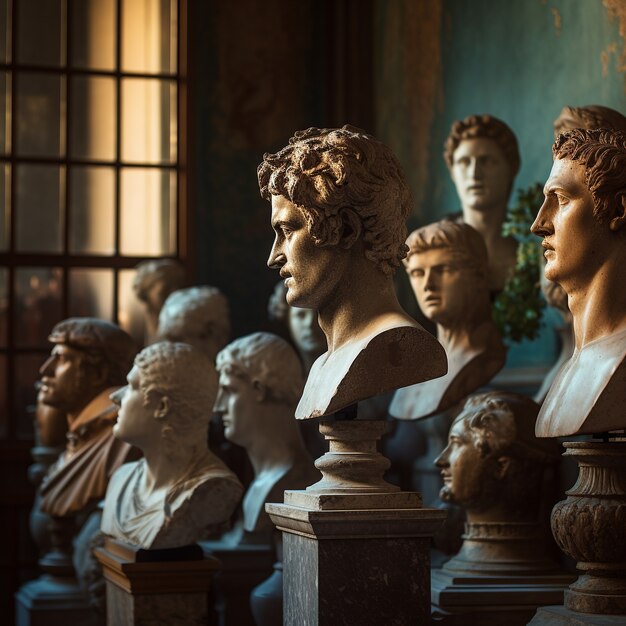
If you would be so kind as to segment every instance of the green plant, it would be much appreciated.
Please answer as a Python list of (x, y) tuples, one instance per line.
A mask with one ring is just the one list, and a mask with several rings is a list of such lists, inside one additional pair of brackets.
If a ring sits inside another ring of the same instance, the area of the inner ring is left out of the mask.
[(503, 228), (503, 236), (513, 236), (518, 242), (516, 266), (501, 292), (496, 297), (493, 308), (494, 320), (504, 338), (514, 342), (519, 342), (525, 339), (533, 340), (540, 330), (545, 302), (540, 291), (541, 251), (536, 237), (530, 233), (530, 228), (543, 201), (543, 191), (540, 183), (535, 183), (525, 190), (518, 190), (517, 204), (509, 210)]

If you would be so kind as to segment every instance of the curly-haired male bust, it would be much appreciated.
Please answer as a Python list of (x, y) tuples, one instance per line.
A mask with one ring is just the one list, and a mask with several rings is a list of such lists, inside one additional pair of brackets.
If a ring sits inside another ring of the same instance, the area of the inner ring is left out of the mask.
[(626, 291), (624, 285), (626, 256), (626, 133), (607, 129), (575, 129), (558, 137), (553, 146), (554, 165), (544, 188), (545, 200), (530, 231), (541, 237), (546, 263), (544, 271), (546, 278), (560, 285), (567, 294), (573, 321), (575, 348), (572, 356), (557, 374), (539, 413), (536, 428), (537, 435), (545, 437), (600, 433), (626, 428), (623, 406), (626, 401)]
[(287, 303), (317, 310), (321, 327), (327, 339), (328, 349), (313, 365), (295, 417), (302, 419), (332, 414), (361, 400), (404, 386), (443, 375), (448, 367), (442, 346), (402, 309), (395, 294), (392, 276), (406, 254), (406, 221), (411, 205), (411, 196), (398, 160), (388, 148), (371, 136), (350, 125), (338, 129), (310, 129), (296, 133), (287, 146), (275, 154), (266, 154), (257, 171), (261, 195), (272, 203), (271, 221), (275, 239), (268, 261), (270, 267), (279, 270), (287, 288)]

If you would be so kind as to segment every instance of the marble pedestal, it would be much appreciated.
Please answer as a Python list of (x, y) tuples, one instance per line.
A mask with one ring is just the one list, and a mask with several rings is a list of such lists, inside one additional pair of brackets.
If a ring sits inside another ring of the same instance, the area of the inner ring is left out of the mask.
[(263, 544), (240, 544), (232, 546), (226, 546), (220, 542), (205, 541), (200, 543), (206, 556), (215, 556), (221, 563), (220, 571), (216, 574), (214, 589), (214, 610), (216, 615), (214, 621), (221, 626), (255, 626), (250, 604), (250, 595), (253, 589), (272, 574), (274, 561), (276, 557), (274, 547)]
[(141, 624), (167, 624), (171, 626), (199, 626), (208, 623), (208, 597), (214, 574), (220, 567), (216, 558), (206, 558), (198, 545), (168, 550), (142, 550), (107, 538), (104, 547), (95, 549), (96, 557), (102, 565), (107, 587), (107, 626), (133, 626)]
[(16, 626), (67, 626), (73, 624), (84, 626), (91, 626), (97, 623), (96, 615), (87, 598), (79, 586), (72, 563), (72, 542), (75, 532), (75, 524), (73, 518), (50, 518), (49, 527), (52, 549), (38, 562), (44, 574), (39, 578), (23, 585), (15, 595), (16, 605)]
[(353, 421), (321, 422), (320, 429), (330, 443), (330, 451), (315, 463), (322, 474), (322, 480), (304, 491), (286, 491), (284, 504), (267, 504), (266, 509), (275, 525), (283, 534), (284, 597), (284, 626), (336, 626), (342, 624), (356, 624), (360, 626), (425, 625), (430, 623), (430, 540), (445, 518), (445, 511), (422, 508), (420, 494), (401, 491), (381, 478), (389, 462), (376, 451), (376, 441), (385, 431), (385, 421)]
[(574, 626), (592, 624), (626, 624), (626, 439), (613, 441), (564, 442), (565, 456), (572, 457), (579, 463), (579, 475), (576, 484), (566, 492), (567, 499), (556, 504), (552, 512), (551, 523), (555, 539), (562, 550), (577, 560), (577, 568), (584, 573), (564, 592), (564, 606), (552, 606), (539, 610), (531, 622), (535, 626), (553, 625)]
[(543, 528), (538, 524), (521, 522), (482, 522), (478, 523), (466, 523), (463, 545), (458, 555), (449, 560), (441, 569), (433, 571), (431, 583), (433, 621), (452, 626), (461, 625), (466, 626), (497, 625), (505, 623), (511, 626), (525, 626), (535, 613), (537, 607), (561, 602), (565, 590), (575, 577), (559, 571), (556, 563), (544, 556)]

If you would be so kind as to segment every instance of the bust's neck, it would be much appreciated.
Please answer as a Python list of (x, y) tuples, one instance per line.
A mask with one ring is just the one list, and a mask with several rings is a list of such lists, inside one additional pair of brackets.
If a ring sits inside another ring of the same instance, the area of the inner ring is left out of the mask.
[(597, 270), (590, 280), (580, 285), (564, 284), (564, 288), (568, 294), (568, 304), (572, 315), (576, 349), (580, 349), (590, 342), (616, 333), (626, 329), (626, 291), (623, 287), (624, 263), (626, 263), (626, 252), (610, 259)]
[(507, 212), (507, 203), (488, 207), (484, 207), (479, 210), (472, 207), (463, 206), (463, 221), (481, 233), (488, 247), (492, 243), (502, 239), (502, 228)]
[(396, 319), (398, 325), (416, 323), (403, 310), (398, 302), (393, 283), (392, 276), (387, 276), (370, 261), (364, 258), (362, 262), (354, 264), (334, 294), (319, 309), (319, 323), (327, 339), (328, 353), (331, 354), (349, 342), (363, 339), (375, 331), (376, 326), (383, 324), (387, 318), (390, 324)]

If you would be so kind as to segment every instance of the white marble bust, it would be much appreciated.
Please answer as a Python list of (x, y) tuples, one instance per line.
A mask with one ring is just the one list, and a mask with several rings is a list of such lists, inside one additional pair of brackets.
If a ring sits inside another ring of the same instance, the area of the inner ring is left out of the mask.
[(505, 363), (506, 349), (492, 317), (488, 278), (489, 271), (487, 251), (481, 235), (469, 225), (448, 220), (444, 220), (413, 231), (407, 240), (409, 252), (404, 264), (421, 311), (429, 319), (437, 324), (437, 338), (445, 348), (448, 359), (448, 371), (445, 376), (397, 390), (389, 409), (391, 416), (401, 419), (418, 419), (446, 409), (465, 399), (468, 395), (489, 382)]
[(536, 426), (537, 436), (547, 437), (598, 433), (626, 429), (626, 361), (626, 290), (624, 286), (626, 274), (626, 134), (617, 131), (576, 129), (559, 136), (553, 147), (554, 165), (544, 188), (545, 200), (531, 229), (533, 233), (541, 237), (546, 261), (545, 277), (561, 286), (566, 293), (573, 322), (575, 345), (573, 354), (557, 374), (539, 413)]
[(239, 539), (245, 543), (269, 543), (275, 528), (265, 510), (265, 502), (282, 502), (285, 489), (304, 489), (321, 478), (304, 446), (299, 427), (293, 415), (303, 388), (302, 369), (296, 352), (286, 341), (270, 333), (259, 332), (239, 338), (231, 343), (218, 354), (219, 389), (214, 411), (220, 415), (225, 427), (224, 434), (228, 440), (245, 448), (254, 470), (254, 478), (243, 499), (243, 536)]
[(270, 267), (279, 270), (287, 288), (287, 302), (292, 306), (315, 309), (329, 349), (312, 366), (295, 416), (300, 419), (330, 415), (367, 398), (446, 374), (445, 352), (439, 343), (400, 307), (394, 290), (393, 275), (406, 254), (406, 220), (411, 208), (410, 193), (398, 160), (388, 148), (371, 136), (353, 127), (345, 126), (340, 129), (310, 129), (296, 133), (287, 146), (275, 154), (266, 154), (258, 172), (261, 195), (272, 203), (271, 223), (276, 237), (268, 261)]
[(502, 236), (502, 228), (508, 209), (508, 202), (516, 175), (520, 166), (520, 156), (516, 137), (507, 124), (492, 115), (471, 115), (464, 119), (455, 121), (445, 144), (444, 155), (462, 207), (463, 221), (476, 229), (483, 237), (488, 250), (489, 266), (489, 286), (491, 291), (500, 292), (516, 266), (517, 242), (512, 236)]
[(217, 391), (217, 372), (209, 359), (198, 350), (186, 344), (162, 342), (148, 347), (139, 354), (128, 377), (128, 385), (110, 396), (120, 407), (118, 421), (113, 430), (114, 436), (143, 450), (144, 458), (136, 462), (123, 465), (111, 478), (106, 496), (101, 529), (107, 535), (144, 549), (172, 548), (190, 544), (224, 528), (240, 499), (243, 489), (235, 475), (207, 448), (208, 424)]
[(215, 287), (209, 286), (195, 286), (189, 288), (177, 290), (168, 296), (159, 314), (157, 334), (160, 340), (186, 343), (194, 346), (206, 354), (214, 364), (217, 353), (229, 342), (231, 329), (228, 302), (223, 293)]

